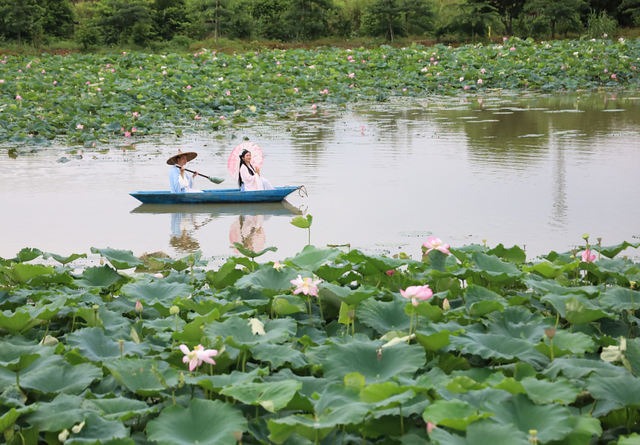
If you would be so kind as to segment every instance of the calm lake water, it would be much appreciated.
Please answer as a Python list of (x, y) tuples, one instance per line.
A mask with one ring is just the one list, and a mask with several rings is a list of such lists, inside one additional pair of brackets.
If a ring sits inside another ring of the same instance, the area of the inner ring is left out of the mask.
[[(261, 257), (265, 262), (294, 255), (306, 245), (308, 232), (289, 224), (295, 214), (311, 214), (314, 218), (310, 241), (317, 246), (346, 243), (370, 253), (392, 255), (402, 251), (418, 258), (421, 244), (431, 234), (454, 246), (473, 243), (521, 245), (530, 258), (552, 250), (568, 250), (580, 243), (583, 232), (603, 239), (603, 245), (640, 240), (640, 98), (628, 93), (601, 93), (534, 95), (488, 95), (483, 97), (415, 99), (401, 102), (352, 104), (344, 108), (319, 108), (316, 114), (306, 109), (286, 119), (275, 116), (219, 134), (191, 134), (179, 139), (148, 138), (135, 141), (136, 149), (117, 144), (84, 150), (81, 157), (71, 148), (59, 144), (30, 153), (32, 147), (0, 146), (0, 208), (0, 257), (11, 257), (24, 246), (60, 254), (89, 253), (90, 246), (133, 250), (135, 255), (162, 250), (175, 258), (197, 250), (218, 261), (234, 253), (229, 244), (236, 240), (255, 250), (274, 245), (280, 250)], [(287, 204), (163, 207), (142, 205), (128, 194), (135, 190), (168, 190), (169, 168), (164, 161), (179, 149), (198, 151), (199, 157), (188, 165), (207, 175), (227, 177), (225, 183), (215, 186), (202, 177), (195, 181), (196, 188), (235, 188), (225, 168), (230, 151), (246, 137), (262, 147), (265, 157), (262, 173), (274, 185), (305, 185), (310, 196), (290, 195)]]

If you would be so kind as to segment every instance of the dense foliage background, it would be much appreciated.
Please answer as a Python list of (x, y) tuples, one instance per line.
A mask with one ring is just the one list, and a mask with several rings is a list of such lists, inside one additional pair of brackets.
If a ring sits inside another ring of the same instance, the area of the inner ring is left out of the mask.
[(187, 47), (194, 42), (211, 39), (217, 45), (221, 38), (247, 41), (305, 42), (332, 37), (336, 40), (369, 37), (393, 40), (403, 37), (436, 39), (447, 42), (476, 40), (503, 35), (523, 37), (546, 38), (561, 35), (587, 35), (591, 38), (612, 35), (618, 27), (630, 27), (640, 24), (640, 0), (326, 0), (109, 0), (87, 1), (59, 0), (0, 0), (0, 46), (20, 46), (27, 42), (37, 47), (54, 42), (67, 41), (86, 48), (97, 46), (136, 45), (158, 51), (168, 46)]

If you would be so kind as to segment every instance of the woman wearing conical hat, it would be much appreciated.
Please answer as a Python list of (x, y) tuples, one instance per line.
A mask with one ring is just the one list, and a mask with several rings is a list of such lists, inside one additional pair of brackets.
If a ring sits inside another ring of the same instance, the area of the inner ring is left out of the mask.
[(199, 193), (203, 191), (199, 190), (193, 190), (193, 181), (198, 174), (197, 172), (193, 172), (193, 176), (189, 176), (185, 171), (185, 167), (186, 163), (196, 158), (198, 153), (192, 152), (187, 152), (183, 153), (180, 149), (178, 154), (171, 157), (167, 160), (167, 164), (175, 167), (171, 169), (170, 176), (171, 193)]

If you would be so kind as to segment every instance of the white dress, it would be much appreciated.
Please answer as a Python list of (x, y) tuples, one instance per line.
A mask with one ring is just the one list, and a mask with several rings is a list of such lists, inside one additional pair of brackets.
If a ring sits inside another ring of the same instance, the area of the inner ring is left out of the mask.
[(240, 172), (241, 178), (243, 183), (242, 190), (247, 191), (270, 190), (274, 189), (268, 180), (262, 177), (256, 172), (252, 175), (251, 174), (246, 166), (243, 164), (240, 168)]

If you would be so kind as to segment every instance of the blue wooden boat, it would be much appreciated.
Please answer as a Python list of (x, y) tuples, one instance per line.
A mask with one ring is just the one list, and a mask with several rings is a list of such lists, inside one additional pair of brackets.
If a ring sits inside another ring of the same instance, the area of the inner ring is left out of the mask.
[(142, 191), (129, 193), (144, 204), (191, 204), (214, 203), (250, 203), (273, 202), (280, 202), (288, 195), (301, 188), (297, 186), (295, 187), (277, 187), (272, 190), (250, 191), (240, 191), (240, 189), (205, 190), (201, 193), (172, 193), (169, 191)]

